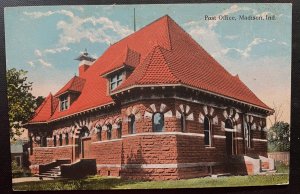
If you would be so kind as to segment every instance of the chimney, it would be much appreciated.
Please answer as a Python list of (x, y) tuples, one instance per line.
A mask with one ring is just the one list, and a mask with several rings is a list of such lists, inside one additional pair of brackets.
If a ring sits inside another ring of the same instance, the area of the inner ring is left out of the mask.
[(79, 69), (79, 76), (80, 78), (83, 74), (90, 66), (95, 60), (95, 59), (89, 56), (87, 50), (88, 49), (85, 49), (85, 53), (84, 51), (80, 56), (75, 59), (76, 60), (80, 61), (78, 71)]
[(80, 64), (78, 70), (79, 68), (79, 77), (81, 77), (84, 72), (90, 67), (90, 65), (84, 64)]

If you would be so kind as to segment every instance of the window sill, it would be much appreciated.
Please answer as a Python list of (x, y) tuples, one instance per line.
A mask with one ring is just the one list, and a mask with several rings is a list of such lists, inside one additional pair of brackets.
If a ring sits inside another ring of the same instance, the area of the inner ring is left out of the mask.
[(209, 146), (205, 146), (205, 149), (215, 149), (216, 147)]

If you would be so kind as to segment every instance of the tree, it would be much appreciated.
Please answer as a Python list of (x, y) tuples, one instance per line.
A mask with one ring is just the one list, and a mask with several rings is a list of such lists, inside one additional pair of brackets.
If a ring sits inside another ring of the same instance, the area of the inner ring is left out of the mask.
[(290, 149), (290, 128), (288, 123), (281, 121), (277, 122), (269, 129), (268, 137), (268, 140), (269, 146), (268, 146), (270, 151), (289, 151)]
[(283, 116), (282, 104), (278, 105), (277, 105), (273, 102), (273, 111), (274, 109), (273, 115), (269, 117), (269, 119), (271, 126), (272, 126), (281, 120), (282, 114)]
[[(21, 132), (20, 130), (23, 124), (27, 122), (32, 117), (37, 106), (37, 99), (33, 96), (31, 92), (32, 88), (32, 82), (27, 81), (27, 71), (22, 70), (18, 70), (14, 68), (8, 70), (6, 75), (7, 79), (7, 89), (8, 103), (9, 113), (10, 133), (10, 137), (13, 139), (15, 135), (20, 136)], [(39, 97), (38, 102), (39, 100), (39, 104), (41, 100)]]

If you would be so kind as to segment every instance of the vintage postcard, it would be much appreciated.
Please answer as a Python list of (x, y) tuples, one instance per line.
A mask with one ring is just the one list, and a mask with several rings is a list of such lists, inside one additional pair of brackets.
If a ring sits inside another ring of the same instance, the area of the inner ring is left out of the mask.
[(220, 187), (245, 186), (256, 186), (288, 184), (289, 180), (291, 57), (292, 4), (185, 4), (58, 6), (16, 7), (5, 8), (5, 29), (7, 74), (13, 184), (13, 190), (77, 190)]

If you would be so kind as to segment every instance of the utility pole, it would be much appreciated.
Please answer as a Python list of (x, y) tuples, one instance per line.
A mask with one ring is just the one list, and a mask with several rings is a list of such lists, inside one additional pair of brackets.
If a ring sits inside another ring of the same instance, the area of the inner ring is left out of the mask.
[(136, 25), (135, 12), (135, 7), (134, 9), (134, 33), (136, 30)]

